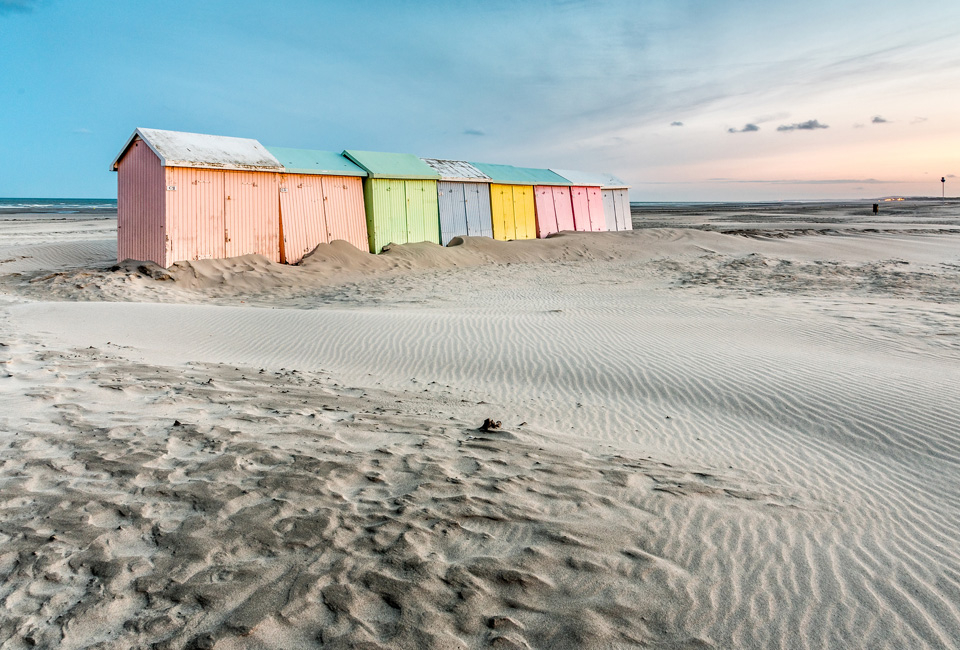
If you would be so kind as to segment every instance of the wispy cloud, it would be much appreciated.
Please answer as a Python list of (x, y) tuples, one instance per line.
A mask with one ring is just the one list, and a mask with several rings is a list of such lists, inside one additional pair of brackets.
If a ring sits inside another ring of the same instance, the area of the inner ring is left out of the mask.
[(29, 13), (39, 4), (39, 0), (0, 0), (0, 15), (16, 13)]
[(925, 122), (929, 119), (928, 118), (919, 116), (912, 119), (910, 123), (913, 124), (917, 124)]
[(684, 123), (681, 121), (674, 121), (669, 125), (676, 127), (680, 127), (684, 126)]
[(872, 118), (871, 122), (875, 124), (879, 124), (888, 123), (889, 121), (881, 116), (877, 115)]
[(812, 119), (804, 122), (787, 125), (781, 125), (777, 127), (777, 131), (783, 131), (808, 130), (825, 129), (830, 127), (828, 125), (820, 123), (817, 119)]
[(81, 134), (86, 135), (91, 134), (94, 132), (88, 128), (84, 127), (73, 129), (73, 133)]
[(706, 181), (720, 183), (755, 184), (810, 185), (835, 185), (858, 184), (878, 184), (899, 183), (905, 181), (897, 181), (883, 180), (871, 178), (863, 179), (742, 179), (720, 178), (710, 178)]
[(753, 123), (747, 123), (742, 129), (730, 128), (728, 129), (728, 133), (738, 133), (755, 132), (760, 130), (759, 126)]
[(479, 136), (485, 136), (486, 134), (484, 130), (473, 128), (468, 128), (463, 131), (464, 135)]

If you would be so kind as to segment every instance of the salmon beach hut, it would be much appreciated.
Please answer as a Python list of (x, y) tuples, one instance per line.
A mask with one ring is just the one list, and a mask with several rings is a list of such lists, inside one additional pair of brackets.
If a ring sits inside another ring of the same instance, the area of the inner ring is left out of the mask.
[(603, 207), (603, 212), (606, 230), (613, 231), (632, 230), (632, 222), (628, 194), (629, 187), (624, 181), (609, 173), (584, 172), (580, 171), (555, 169), (554, 172), (569, 180), (575, 186), (581, 186), (588, 189), (592, 187), (599, 188)]
[(404, 154), (347, 150), (342, 154), (368, 173), (363, 185), (369, 251), (373, 253), (380, 253), (385, 245), (424, 242), (440, 243), (437, 181), (440, 177), (437, 171), (412, 154)]
[(283, 169), (279, 161), (256, 140), (221, 136), (138, 128), (130, 137), (110, 167), (118, 173), (118, 259), (150, 260), (166, 268), (178, 261), (230, 257), (254, 253), (260, 254), (275, 262), (280, 262), (278, 174)]
[(439, 174), (440, 179), (437, 184), (440, 231), (440, 243), (445, 246), (456, 236), (480, 236), (493, 237), (490, 198), (490, 178), (468, 162), (462, 161), (422, 158), (422, 160)]
[(362, 182), (368, 173), (340, 154), (334, 152), (267, 146), (267, 150), (280, 162), (283, 168), (278, 180), (280, 219), (280, 257), (283, 262), (296, 264), (317, 245), (343, 239), (362, 251), (369, 249)]

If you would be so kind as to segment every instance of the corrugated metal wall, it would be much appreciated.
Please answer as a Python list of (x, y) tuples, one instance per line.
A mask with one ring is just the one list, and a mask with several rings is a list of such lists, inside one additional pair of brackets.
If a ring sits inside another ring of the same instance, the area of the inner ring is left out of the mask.
[(467, 235), (472, 236), (484, 236), (489, 237), (493, 236), (491, 219), (490, 190), (488, 183), (464, 183), (464, 197), (467, 221)]
[(401, 244), (427, 241), (440, 244), (439, 213), (436, 180), (402, 180), (373, 178), (363, 182), (369, 245), (371, 253), (379, 253), (387, 243)]
[(587, 194), (591, 225), (593, 231), (607, 231), (601, 189), (598, 187), (587, 187)]
[(217, 258), (225, 257), (224, 183), (223, 178), (224, 172), (189, 168), (166, 167), (166, 186), (176, 186), (176, 190), (166, 192), (167, 266), (177, 261)]
[(489, 184), (485, 183), (438, 181), (437, 186), (440, 229), (440, 243), (445, 246), (456, 236), (485, 236), (492, 237)]
[(278, 174), (271, 172), (224, 171), (225, 239), (225, 255), (230, 257), (258, 253), (275, 262), (280, 263), (279, 227)]
[(553, 188), (548, 186), (536, 186), (534, 191), (535, 195), (535, 200), (537, 231), (538, 238), (544, 238), (551, 234), (558, 232), (558, 228), (556, 210), (554, 202)]
[(628, 196), (628, 190), (624, 189), (605, 189), (601, 191), (604, 208), (605, 219), (608, 230), (632, 230), (632, 221)]
[(601, 189), (596, 187), (573, 186), (571, 190), (571, 194), (575, 227), (576, 231), (605, 231), (607, 227), (604, 216), (604, 207)]
[(362, 178), (352, 176), (322, 176), (324, 214), (326, 222), (328, 242), (336, 240), (345, 240), (360, 250), (368, 250), (367, 231), (363, 199)]
[(464, 183), (458, 182), (438, 181), (437, 185), (438, 191), (438, 204), (441, 236), (440, 243), (445, 246), (456, 236), (467, 236), (467, 228), (464, 192)]
[(162, 266), (167, 266), (165, 239), (165, 214), (164, 207), (166, 190), (164, 169), (159, 159), (142, 140), (137, 137), (118, 166), (118, 223), (117, 252), (118, 260), (131, 259), (154, 262)]
[(370, 252), (379, 254), (384, 246), (392, 242), (403, 243), (406, 237), (406, 226), (405, 209), (406, 201), (402, 181), (387, 179), (368, 179), (363, 182), (366, 219)]
[(319, 244), (327, 241), (327, 228), (324, 216), (323, 190), (320, 176), (283, 174), (279, 178), (278, 191), (282, 225), (284, 262), (293, 264), (299, 262), (305, 254), (311, 251)]
[(551, 234), (564, 230), (574, 230), (573, 212), (570, 193), (570, 188), (559, 186), (535, 186), (537, 236), (543, 238)]
[(406, 180), (402, 182), (405, 186), (407, 210), (406, 216), (408, 233), (406, 243), (425, 242), (440, 243), (440, 239), (437, 185), (435, 180)]
[(606, 224), (609, 231), (614, 231), (618, 230), (617, 226), (616, 209), (614, 194), (613, 190), (602, 190), (602, 197), (604, 208), (604, 212)]
[(500, 240), (523, 239), (536, 238), (536, 212), (533, 186), (507, 185), (491, 183), (490, 189), (493, 238)]
[(632, 230), (632, 219), (627, 188), (614, 190), (615, 199), (617, 230)]

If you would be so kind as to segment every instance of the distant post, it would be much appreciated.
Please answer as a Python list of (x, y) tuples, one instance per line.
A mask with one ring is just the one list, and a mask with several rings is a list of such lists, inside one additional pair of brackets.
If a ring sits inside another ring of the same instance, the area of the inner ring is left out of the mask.
[(872, 207), (873, 207), (873, 212), (874, 214), (878, 214), (879, 209), (879, 205), (878, 203), (874, 203)]
[(945, 198), (945, 177), (943, 177), (941, 178), (942, 188), (942, 199)]

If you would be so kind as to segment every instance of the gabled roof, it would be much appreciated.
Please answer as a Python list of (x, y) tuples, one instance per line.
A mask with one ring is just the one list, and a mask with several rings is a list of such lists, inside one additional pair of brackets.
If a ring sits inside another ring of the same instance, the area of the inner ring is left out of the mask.
[(116, 171), (121, 160), (135, 139), (140, 137), (159, 158), (164, 167), (187, 167), (232, 170), (267, 171), (283, 171), (280, 162), (264, 147), (257, 140), (231, 137), (160, 130), (156, 129), (138, 128), (130, 137), (110, 167), (112, 171)]
[(626, 182), (611, 174), (602, 172), (587, 172), (572, 170), (553, 169), (552, 171), (560, 175), (570, 181), (574, 185), (593, 186), (597, 186), (607, 189), (620, 189), (629, 187)]
[(406, 154), (346, 150), (341, 153), (366, 171), (370, 178), (386, 178), (419, 180), (426, 179), (440, 179), (439, 173), (419, 158), (411, 154)]
[(340, 154), (334, 152), (267, 146), (266, 149), (279, 160), (286, 172), (291, 173), (366, 177), (368, 173)]
[(438, 172), (442, 180), (453, 181), (482, 182), (489, 182), (490, 178), (471, 164), (464, 161), (421, 158), (421, 160)]
[(508, 165), (473, 162), (474, 166), (483, 173), (490, 177), (493, 182), (509, 184), (530, 185), (554, 185), (567, 186), (572, 185), (568, 180), (547, 169), (517, 167)]

